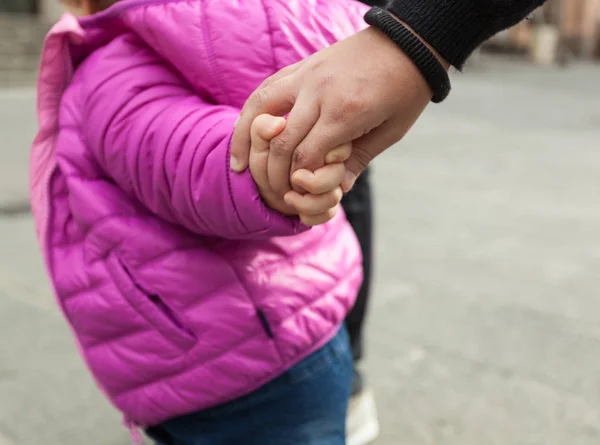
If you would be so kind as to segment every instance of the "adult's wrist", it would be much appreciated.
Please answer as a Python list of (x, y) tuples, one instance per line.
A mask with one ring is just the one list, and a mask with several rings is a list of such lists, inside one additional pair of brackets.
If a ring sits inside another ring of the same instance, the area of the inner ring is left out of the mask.
[(409, 26), (419, 36), (436, 50), (441, 57), (460, 70), (469, 56), (479, 45), (496, 33), (517, 23), (525, 17), (534, 9), (542, 4), (544, 0), (501, 1), (496, 0), (395, 0), (388, 6), (387, 10)]
[(436, 58), (446, 71), (448, 71), (451, 65), (431, 44), (424, 39), (410, 26), (390, 13), (394, 18), (398, 21), (427, 47)]
[(436, 103), (442, 102), (448, 95), (451, 89), (451, 85), (447, 72), (447, 65), (445, 66), (441, 63), (438, 55), (420, 38), (410, 29), (390, 13), (380, 8), (376, 7), (369, 10), (365, 16), (366, 22), (382, 32), (410, 59), (420, 72), (432, 91), (432, 101)]

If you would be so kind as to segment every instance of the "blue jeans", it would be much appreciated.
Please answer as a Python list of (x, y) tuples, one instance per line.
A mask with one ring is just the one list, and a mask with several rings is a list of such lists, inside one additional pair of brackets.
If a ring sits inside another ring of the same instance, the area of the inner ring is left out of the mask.
[(352, 357), (346, 328), (342, 328), (338, 334), (324, 347), (281, 376), (255, 392), (221, 406), (170, 420), (147, 431), (149, 436), (162, 445), (345, 445), (345, 422), (353, 375)]

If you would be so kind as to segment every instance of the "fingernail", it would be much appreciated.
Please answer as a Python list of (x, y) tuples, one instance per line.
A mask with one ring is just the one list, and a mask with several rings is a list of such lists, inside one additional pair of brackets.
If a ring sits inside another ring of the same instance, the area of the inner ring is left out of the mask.
[(236, 157), (232, 155), (230, 158), (230, 167), (233, 171), (240, 172), (243, 170), (243, 167), (241, 163)]

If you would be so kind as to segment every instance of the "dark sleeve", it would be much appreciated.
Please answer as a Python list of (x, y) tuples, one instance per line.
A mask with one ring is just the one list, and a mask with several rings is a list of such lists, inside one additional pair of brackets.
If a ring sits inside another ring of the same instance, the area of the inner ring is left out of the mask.
[(387, 9), (410, 27), (443, 56), (449, 63), (460, 69), (470, 54), (483, 42), (498, 32), (518, 23), (535, 9), (543, 4), (546, 0), (392, 0)]

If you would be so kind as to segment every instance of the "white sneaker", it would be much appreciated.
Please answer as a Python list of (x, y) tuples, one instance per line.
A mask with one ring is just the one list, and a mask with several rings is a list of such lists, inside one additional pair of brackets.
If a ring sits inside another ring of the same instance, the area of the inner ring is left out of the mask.
[(379, 435), (379, 425), (374, 395), (371, 390), (365, 388), (353, 395), (350, 401), (347, 418), (347, 445), (368, 445), (375, 441)]

